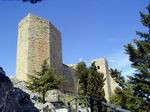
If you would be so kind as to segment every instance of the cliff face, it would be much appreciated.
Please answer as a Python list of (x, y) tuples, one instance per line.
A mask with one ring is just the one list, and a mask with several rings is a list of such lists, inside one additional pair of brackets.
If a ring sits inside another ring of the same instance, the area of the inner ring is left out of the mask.
[(38, 109), (35, 108), (33, 103), (32, 103), (30, 99), (30, 95), (24, 92), (20, 89), (18, 88), (14, 88), (12, 83), (10, 79), (5, 75), (5, 73), (1, 67), (0, 69), (0, 112), (39, 112)]

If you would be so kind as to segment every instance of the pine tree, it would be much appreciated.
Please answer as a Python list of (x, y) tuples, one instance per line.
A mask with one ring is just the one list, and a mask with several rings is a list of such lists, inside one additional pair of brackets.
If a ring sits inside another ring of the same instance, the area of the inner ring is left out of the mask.
[(133, 76), (130, 76), (129, 79), (131, 80), (129, 80), (133, 87), (133, 91), (134, 95), (141, 99), (140, 101), (141, 105), (139, 108), (143, 109), (143, 111), (147, 111), (148, 112), (150, 109), (150, 3), (147, 8), (148, 12), (148, 14), (143, 14), (145, 13), (140, 12), (141, 17), (141, 21), (142, 25), (148, 29), (148, 31), (146, 32), (137, 32), (137, 35), (141, 38), (139, 39), (135, 39), (133, 43), (131, 45), (131, 43), (125, 46), (126, 53), (129, 55), (129, 60), (131, 61), (132, 65), (132, 67), (136, 69), (136, 71)]
[(110, 69), (110, 73), (112, 77), (116, 82), (117, 84), (118, 82), (118, 87), (116, 88), (115, 93), (114, 95), (110, 97), (110, 103), (115, 104), (113, 105), (122, 106), (120, 107), (124, 109), (131, 110), (133, 112), (139, 112), (137, 111), (141, 112), (144, 110), (140, 109), (139, 109), (141, 105), (141, 99), (135, 96), (134, 96), (133, 92), (133, 88), (132, 84), (130, 84), (126, 81), (125, 80), (123, 76), (121, 75), (121, 71), (119, 71), (116, 69)]
[(49, 63), (48, 65), (47, 60), (45, 60), (42, 65), (41, 69), (42, 70), (38, 72), (34, 72), (36, 73), (31, 75), (28, 74), (29, 80), (27, 83), (27, 88), (33, 92), (38, 93), (40, 93), (42, 97), (42, 103), (45, 103), (45, 96), (47, 92), (48, 91), (54, 89), (58, 89), (63, 80), (62, 76), (58, 75), (51, 67), (50, 69)]
[(135, 96), (134, 97), (132, 85), (127, 84), (125, 88), (116, 88), (115, 93), (114, 95), (110, 97), (110, 103), (116, 105), (116, 106), (120, 106), (121, 108), (129, 110), (133, 112), (143, 112), (143, 109), (140, 109), (141, 103), (141, 99)]
[(143, 14), (145, 13), (140, 12), (141, 17), (141, 21), (143, 25), (147, 28), (148, 28), (148, 32), (137, 32), (137, 35), (140, 36), (140, 39), (135, 39), (134, 42), (127, 45), (125, 47), (126, 52), (129, 56), (129, 60), (131, 61), (132, 65), (133, 68), (137, 70), (136, 71), (133, 76), (129, 76), (129, 79), (127, 85), (126, 84), (125, 88), (117, 88), (115, 92), (116, 94), (110, 98), (111, 103), (121, 106), (123, 108), (128, 109), (134, 112), (149, 112), (150, 108), (150, 6), (149, 4), (147, 8), (148, 10), (148, 14)]
[(88, 95), (87, 94), (88, 79), (88, 68), (86, 66), (85, 62), (81, 62), (77, 64), (76, 71), (77, 78), (79, 81), (79, 95), (84, 96)]
[[(95, 65), (95, 63), (94, 61), (89, 69), (88, 84), (88, 88), (87, 86), (88, 90), (87, 88), (88, 91), (87, 92), (88, 96), (93, 97), (91, 98), (96, 99), (100, 101), (100, 102), (105, 101), (106, 101), (104, 97), (105, 97), (104, 88), (103, 90), (104, 84), (104, 80), (105, 82), (104, 75), (101, 73), (97, 72), (97, 69)], [(92, 99), (91, 105), (92, 104), (95, 109), (97, 107), (93, 105), (95, 104), (93, 103), (95, 103)]]

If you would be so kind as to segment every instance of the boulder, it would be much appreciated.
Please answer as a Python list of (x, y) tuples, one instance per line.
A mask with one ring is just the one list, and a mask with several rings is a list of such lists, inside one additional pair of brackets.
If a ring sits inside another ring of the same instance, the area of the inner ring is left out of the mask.
[(13, 86), (10, 80), (5, 74), (5, 73), (1, 67), (0, 68), (0, 112), (1, 112), (6, 98), (8, 93), (13, 90)]
[(39, 102), (38, 101), (38, 99), (42, 96), (38, 95), (40, 94), (34, 93), (31, 91), (26, 87), (26, 83), (24, 81), (20, 81), (15, 78), (12, 78), (11, 80), (13, 84), (13, 86), (22, 90), (30, 95), (30, 98), (33, 103)]
[(63, 93), (60, 91), (56, 89), (52, 90), (49, 90), (46, 95), (46, 98), (45, 98), (47, 102), (59, 102), (61, 96), (62, 97), (63, 97)]
[(38, 102), (35, 104), (36, 109), (37, 107), (39, 111), (42, 112), (55, 112), (55, 108), (52, 104), (47, 102), (48, 103), (43, 104)]
[(14, 88), (12, 83), (10, 79), (5, 75), (5, 73), (1, 67), (0, 68), (0, 112), (39, 112), (39, 111), (35, 106), (34, 108), (34, 104), (33, 104), (30, 99), (30, 95), (27, 93), (18, 88)]
[(59, 100), (59, 96), (63, 96), (63, 92), (62, 94), (59, 90), (52, 90), (47, 92), (46, 101), (48, 101), (44, 104), (43, 104), (37, 101), (41, 96), (38, 94), (34, 93), (31, 91), (26, 87), (26, 83), (22, 81), (20, 81), (14, 78), (10, 80), (6, 75), (2, 68), (0, 66), (0, 112), (55, 112), (56, 109), (55, 108), (53, 104), (49, 102), (58, 102)]

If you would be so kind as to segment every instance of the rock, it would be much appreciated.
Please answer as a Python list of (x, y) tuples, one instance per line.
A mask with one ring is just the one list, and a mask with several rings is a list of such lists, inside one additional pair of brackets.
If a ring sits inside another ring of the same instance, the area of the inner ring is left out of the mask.
[(26, 83), (24, 81), (20, 81), (15, 78), (12, 78), (11, 80), (12, 82), (14, 87), (19, 88), (30, 95), (30, 98), (33, 103), (39, 102), (38, 101), (38, 100), (40, 97), (40, 95), (36, 93), (34, 93), (31, 91), (26, 87)]
[(1, 67), (0, 68), (0, 112), (1, 112), (4, 104), (4, 102), (6, 98), (8, 93), (12, 90), (13, 90), (13, 86), (10, 80), (6, 75), (5, 77), (5, 73)]
[(38, 112), (40, 111), (36, 108), (35, 108), (33, 103), (32, 103), (30, 99), (30, 95), (27, 93), (18, 88), (14, 88), (12, 83), (10, 79), (6, 76), (5, 77), (5, 73), (1, 67), (0, 70), (0, 112)]
[(16, 88), (13, 89), (13, 90), (9, 92), (6, 99), (4, 103), (3, 110), (2, 112), (14, 112), (12, 111), (19, 112), (37, 112), (39, 111), (35, 108), (33, 103), (31, 102), (29, 94), (28, 94), (24, 92), (20, 89)]
[(63, 92), (62, 94), (59, 90), (54, 89), (56, 90), (49, 90), (46, 95), (46, 98), (45, 98), (47, 102), (58, 102), (60, 100), (60, 96), (63, 96)]
[(50, 103), (46, 103), (44, 104), (40, 103), (36, 103), (35, 105), (36, 109), (37, 107), (39, 111), (42, 112), (55, 112), (55, 107)]

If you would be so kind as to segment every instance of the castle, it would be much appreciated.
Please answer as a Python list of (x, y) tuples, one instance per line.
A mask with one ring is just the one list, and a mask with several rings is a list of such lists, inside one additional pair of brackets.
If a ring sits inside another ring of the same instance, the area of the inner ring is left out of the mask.
[[(46, 59), (50, 60), (48, 61), (49, 65), (53, 68), (59, 73), (64, 75), (64, 77), (67, 81), (64, 86), (64, 91), (69, 92), (75, 93), (76, 89), (76, 80), (74, 76), (74, 67), (69, 65), (66, 65), (62, 63), (62, 51), (61, 34), (60, 32), (53, 24), (46, 20), (40, 17), (33, 15), (29, 13), (26, 17), (23, 18), (19, 24), (18, 29), (19, 29), (18, 34), (17, 56), (16, 67), (16, 78), (21, 81), (27, 81), (28, 79), (27, 74), (31, 74), (35, 71), (41, 70), (40, 69), (41, 65), (45, 59)], [(94, 60), (99, 72), (101, 72), (104, 74), (104, 78), (106, 78), (104, 88), (105, 93), (105, 97), (108, 101), (108, 99), (112, 94), (117, 85), (114, 80), (113, 80), (109, 74), (108, 64), (107, 63), (106, 59), (98, 59)]]

